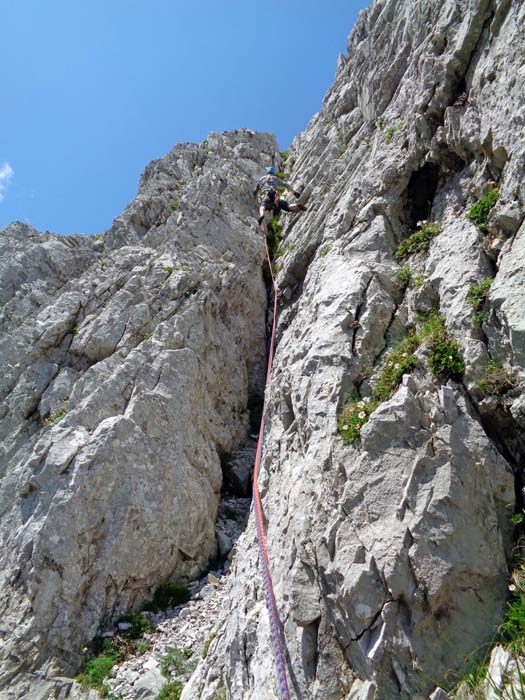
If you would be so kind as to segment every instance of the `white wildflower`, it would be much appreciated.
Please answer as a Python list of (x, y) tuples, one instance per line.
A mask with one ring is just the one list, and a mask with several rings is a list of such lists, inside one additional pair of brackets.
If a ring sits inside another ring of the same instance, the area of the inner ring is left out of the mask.
[(394, 369), (396, 369), (400, 368), (400, 363), (396, 363), (394, 366)]
[(357, 405), (359, 408), (363, 408), (365, 404), (365, 402), (363, 401), (359, 401), (357, 404)]
[(348, 425), (343, 425), (342, 428), (342, 430), (348, 430), (349, 425), (348, 427)]
[(408, 356), (408, 355), (405, 351), (403, 354), (402, 352), (402, 357), (404, 358)]
[(366, 417), (366, 413), (363, 411), (361, 411), (358, 415), (359, 418), (362, 419)]
[(366, 397), (365, 396), (364, 401), (366, 404), (370, 403), (371, 400), (370, 397)]

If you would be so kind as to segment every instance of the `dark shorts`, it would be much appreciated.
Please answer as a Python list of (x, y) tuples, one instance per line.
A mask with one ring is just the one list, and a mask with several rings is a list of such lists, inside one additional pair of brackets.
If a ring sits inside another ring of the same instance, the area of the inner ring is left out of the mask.
[(279, 199), (277, 205), (275, 199), (275, 193), (268, 193), (269, 196), (263, 200), (261, 204), (265, 209), (269, 210), (273, 209), (277, 212), (282, 210), (283, 211), (289, 212), (289, 206), (287, 200)]

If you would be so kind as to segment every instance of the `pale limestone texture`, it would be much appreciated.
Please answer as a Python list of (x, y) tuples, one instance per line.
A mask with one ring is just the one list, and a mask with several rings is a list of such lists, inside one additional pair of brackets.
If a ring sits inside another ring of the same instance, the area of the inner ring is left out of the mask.
[(145, 169), (136, 198), (103, 237), (41, 235), (24, 224), (12, 224), (1, 233), (0, 295), (2, 300), (0, 348), (2, 353), (0, 447), (0, 608), (1, 612), (0, 691), (1, 698), (54, 698), (64, 683), (55, 677), (77, 672), (83, 660), (83, 649), (99, 631), (102, 623), (148, 599), (159, 584), (171, 578), (197, 577), (217, 551), (215, 524), (222, 478), (220, 458), (243, 443), (249, 427), (248, 403), (261, 395), (264, 379), (267, 291), (262, 277), (263, 243), (253, 224), (252, 183), (276, 154), (274, 137), (243, 130), (227, 134), (212, 134), (203, 145), (182, 144)]
[[(267, 437), (260, 484), (262, 489), (271, 567), (289, 657), (288, 676), (293, 700), (421, 700), (428, 697), (448, 672), (461, 671), (465, 657), (491, 638), (502, 617), (507, 594), (515, 487), (512, 471), (519, 472), (525, 455), (521, 438), (522, 407), (524, 288), (522, 284), (525, 150), (523, 134), (525, 52), (523, 42), (525, 8), (518, 1), (378, 0), (361, 14), (348, 42), (348, 55), (339, 58), (336, 76), (320, 111), (296, 140), (284, 167), (302, 193), (309, 211), (287, 224), (278, 277), (281, 300), (275, 368), (267, 396)], [(183, 700), (212, 700), (224, 691), (228, 700), (269, 700), (278, 694), (252, 519), (239, 547), (216, 645), (183, 691)], [(463, 382), (442, 383), (431, 377), (424, 345), (417, 353), (418, 366), (373, 414), (356, 444), (344, 446), (337, 432), (336, 416), (352, 390), (369, 397), (386, 352), (405, 336), (407, 325), (437, 306), (452, 336), (460, 344), (466, 366)], [(425, 254), (412, 255), (408, 263), (421, 282), (403, 290), (397, 280), (396, 245), (414, 231), (420, 220), (438, 221), (442, 230)], [(516, 388), (503, 398), (484, 397), (476, 385), (491, 357), (513, 369)], [(496, 277), (481, 328), (475, 324), (468, 296), (470, 285)], [(485, 231), (466, 218), (470, 207), (492, 186), (500, 191)]]

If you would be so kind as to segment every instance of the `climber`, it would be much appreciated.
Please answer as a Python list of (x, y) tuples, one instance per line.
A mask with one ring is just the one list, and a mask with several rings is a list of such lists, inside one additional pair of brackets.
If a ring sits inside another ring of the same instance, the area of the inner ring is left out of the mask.
[(298, 202), (290, 204), (287, 201), (280, 198), (277, 188), (281, 186), (292, 192), (296, 198), (300, 198), (300, 193), (294, 190), (290, 184), (277, 177), (275, 167), (272, 166), (267, 168), (267, 174), (259, 180), (253, 194), (259, 205), (259, 214), (258, 223), (259, 225), (263, 222), (266, 212), (272, 212), (277, 215), (281, 210), (289, 212), (301, 211), (305, 211), (306, 207)]

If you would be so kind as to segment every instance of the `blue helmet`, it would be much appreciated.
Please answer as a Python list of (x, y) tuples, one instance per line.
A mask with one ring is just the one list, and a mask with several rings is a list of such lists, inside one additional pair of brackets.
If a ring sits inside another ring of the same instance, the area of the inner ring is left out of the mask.
[(276, 174), (276, 170), (275, 167), (271, 166), (267, 168), (267, 173), (270, 174)]

